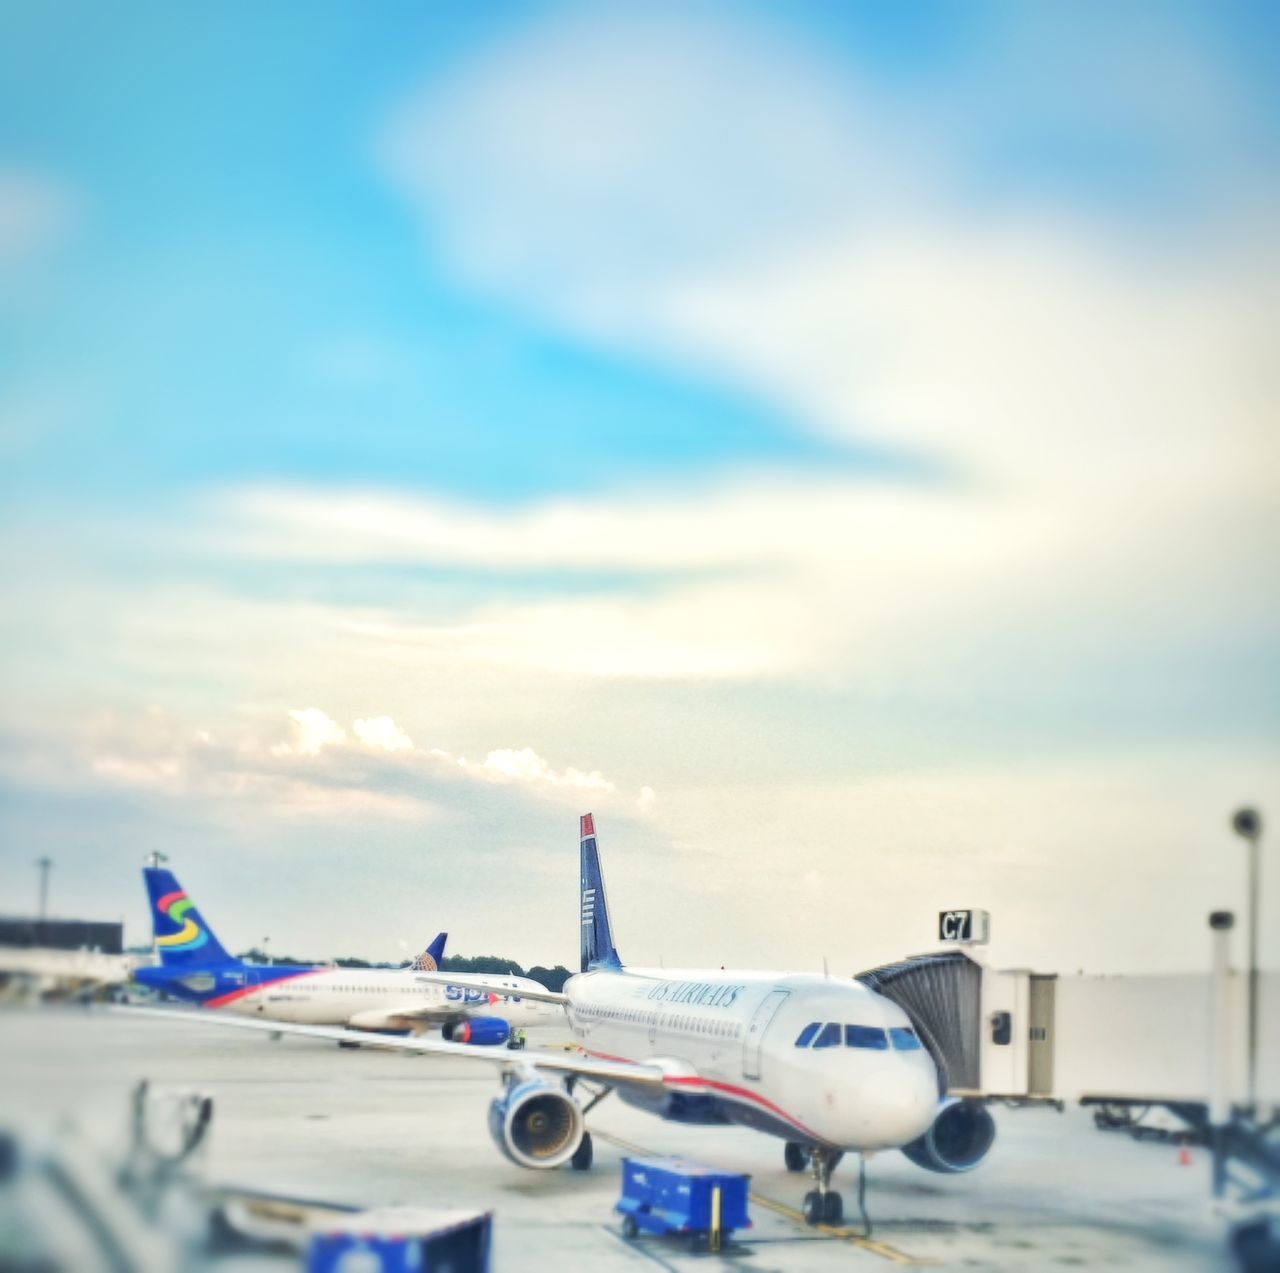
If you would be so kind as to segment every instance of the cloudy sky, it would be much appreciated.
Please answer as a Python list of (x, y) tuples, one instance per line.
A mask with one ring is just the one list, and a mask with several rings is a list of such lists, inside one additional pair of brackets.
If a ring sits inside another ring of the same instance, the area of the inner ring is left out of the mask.
[[(147, 937), (139, 863), (163, 850), (229, 945), (400, 957), (446, 926), (456, 951), (571, 964), (576, 957), (576, 815), (595, 810), (624, 959), (849, 970), (931, 947), (939, 908), (980, 905), (993, 912), (995, 961), (1062, 970), (1190, 968), (1205, 961), (1205, 912), (1243, 903), (1243, 855), (1226, 820), (1247, 799), (1280, 819), (1280, 539), (1276, 7), (1263, 4), (575, 4), (105, 6), (51, 3), (9, 9), (0, 46), (0, 671), (0, 889), (8, 911), (34, 903), (34, 857), (53, 856), (55, 911), (125, 919), (132, 940)], [(1280, 906), (1273, 854), (1266, 906)]]

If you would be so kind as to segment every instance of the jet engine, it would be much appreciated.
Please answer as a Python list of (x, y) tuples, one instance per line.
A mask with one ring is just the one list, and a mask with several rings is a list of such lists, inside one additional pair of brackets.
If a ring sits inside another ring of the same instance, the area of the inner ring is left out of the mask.
[(929, 1129), (917, 1139), (901, 1147), (905, 1156), (919, 1167), (942, 1173), (957, 1173), (972, 1170), (981, 1162), (992, 1146), (995, 1136), (995, 1123), (988, 1109), (980, 1102), (954, 1099), (945, 1103)]
[(510, 1039), (510, 1027), (505, 1019), (493, 1017), (475, 1017), (461, 1022), (449, 1023), (442, 1027), (442, 1034), (445, 1039), (454, 1042), (489, 1046), (505, 1044)]
[(489, 1129), (494, 1140), (505, 1156), (519, 1166), (531, 1168), (552, 1168), (560, 1166), (572, 1157), (583, 1140), (585, 1125), (581, 1108), (563, 1087), (536, 1078), (514, 1081), (503, 1094), (492, 1101), (489, 1113)]

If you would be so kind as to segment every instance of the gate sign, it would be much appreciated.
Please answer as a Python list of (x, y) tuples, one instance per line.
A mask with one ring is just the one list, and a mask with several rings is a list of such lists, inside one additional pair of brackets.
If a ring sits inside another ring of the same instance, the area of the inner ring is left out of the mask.
[(939, 912), (939, 941), (960, 944), (977, 944), (986, 943), (989, 939), (989, 913), (983, 910), (966, 909)]

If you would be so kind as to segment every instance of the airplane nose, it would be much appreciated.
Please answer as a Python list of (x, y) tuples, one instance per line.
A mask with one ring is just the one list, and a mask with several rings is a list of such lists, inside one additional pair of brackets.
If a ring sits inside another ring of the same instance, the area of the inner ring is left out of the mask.
[(938, 1094), (936, 1082), (933, 1077), (916, 1068), (903, 1065), (884, 1071), (868, 1079), (861, 1092), (863, 1106), (880, 1147), (896, 1147), (916, 1139), (932, 1124), (938, 1109)]

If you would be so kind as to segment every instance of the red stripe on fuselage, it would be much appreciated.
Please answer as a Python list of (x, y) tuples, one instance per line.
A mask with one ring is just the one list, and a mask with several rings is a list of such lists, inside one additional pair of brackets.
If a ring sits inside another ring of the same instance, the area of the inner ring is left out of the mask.
[(331, 970), (327, 969), (307, 969), (294, 973), (285, 974), (266, 983), (243, 987), (213, 999), (206, 1000), (202, 1006), (206, 1008), (219, 1008), (259, 991), (264, 991), (300, 977), (312, 975)]
[[(820, 1135), (770, 1101), (747, 1089), (697, 1076), (663, 1076), (664, 1085), (708, 1088), (734, 1098), (753, 1103), (759, 1106), (802, 1131), (805, 1135), (823, 1143), (830, 1143), (827, 1138)], [(600, 1059), (621, 1063), (639, 1065), (648, 1064), (623, 1057), (582, 1049), (586, 1054)]]

